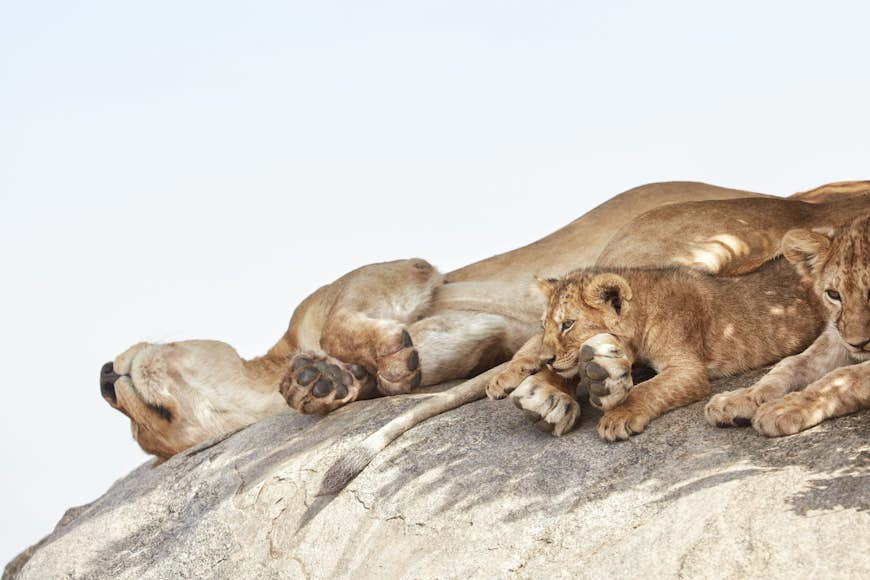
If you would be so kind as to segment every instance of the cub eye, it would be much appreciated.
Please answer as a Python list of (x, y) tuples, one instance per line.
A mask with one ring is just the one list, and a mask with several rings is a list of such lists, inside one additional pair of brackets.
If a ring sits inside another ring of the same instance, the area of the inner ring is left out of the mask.
[(573, 326), (575, 321), (573, 320), (566, 320), (562, 322), (561, 327), (561, 331), (564, 333), (570, 330)]
[(832, 301), (839, 302), (841, 301), (841, 296), (838, 291), (831, 289), (829, 289), (825, 291), (826, 294)]

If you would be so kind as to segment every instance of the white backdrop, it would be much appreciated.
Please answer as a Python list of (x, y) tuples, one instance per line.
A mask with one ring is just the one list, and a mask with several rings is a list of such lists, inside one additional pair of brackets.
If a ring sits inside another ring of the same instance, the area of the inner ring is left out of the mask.
[(870, 178), (870, 84), (866, 2), (727, 2), (715, 7), (696, 2), (145, 2), (8, 0), (0, 4), (0, 351), (3, 361), (0, 448), (0, 561), (4, 562), (51, 529), (66, 507), (90, 501), (146, 457), (130, 438), (128, 422), (100, 399), (97, 378), (100, 365), (137, 340), (225, 339), (247, 356), (263, 353), (283, 333), (293, 306), (311, 290), (364, 262), (423, 256), (445, 271), (542, 236), (619, 191), (650, 181), (687, 179), (784, 194), (835, 180)]

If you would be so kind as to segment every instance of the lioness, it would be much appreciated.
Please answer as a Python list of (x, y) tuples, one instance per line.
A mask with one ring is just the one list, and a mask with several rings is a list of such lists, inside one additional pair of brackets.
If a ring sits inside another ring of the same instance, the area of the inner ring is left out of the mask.
[(755, 429), (768, 436), (778, 436), (796, 433), (828, 419), (870, 407), (870, 215), (865, 215), (830, 234), (832, 239), (818, 233), (805, 230), (788, 231), (783, 241), (783, 253), (809, 283), (826, 307), (828, 323), (824, 331), (808, 349), (797, 355), (784, 359), (755, 385), (714, 396), (705, 408), (706, 417), (711, 424), (721, 426), (752, 424)]
[[(415, 259), (365, 266), (316, 291), (298, 306), (283, 337), (262, 357), (243, 361), (231, 346), (215, 341), (188, 341), (165, 344), (138, 343), (101, 368), (101, 393), (108, 403), (131, 418), (133, 435), (145, 451), (164, 459), (195, 444), (286, 409), (287, 404), (303, 413), (325, 413), (362, 397), (408, 392), (415, 387), (470, 376), (509, 359), (535, 332), (545, 302), (528, 285), (534, 276), (556, 276), (579, 266), (592, 266), (603, 252), (610, 264), (641, 267), (681, 264), (710, 271), (740, 270), (745, 260), (774, 255), (785, 229), (831, 225), (868, 206), (870, 184), (863, 182), (831, 185), (787, 199), (695, 183), (668, 183), (648, 185), (624, 192), (537, 243), (475, 263), (442, 276), (424, 260)], [(406, 426), (430, 413), (482, 396), (482, 386), (489, 374), (419, 410)], [(635, 257), (638, 246), (670, 239), (683, 240), (660, 255)], [(654, 232), (630, 226), (632, 220), (658, 207), (663, 213)], [(393, 424), (390, 435), (379, 439), (384, 445), (398, 428)], [(681, 210), (666, 204), (687, 203)], [(818, 204), (799, 201), (806, 196)]]
[[(599, 436), (610, 441), (626, 439), (644, 430), (650, 421), (668, 411), (709, 396), (709, 379), (730, 376), (769, 364), (804, 349), (823, 329), (822, 305), (786, 260), (776, 259), (741, 277), (717, 277), (684, 268), (579, 270), (558, 279), (537, 282), (547, 301), (537, 365), (518, 355), (502, 374), (509, 380), (494, 379), (488, 388), (489, 397), (500, 398), (508, 392), (507, 382), (535, 366), (546, 365), (553, 371), (528, 376), (511, 395), (517, 405), (552, 425), (556, 436), (570, 428), (580, 409), (567, 380), (582, 375), (587, 381), (591, 403), (605, 411), (598, 425)], [(641, 361), (659, 374), (633, 388), (630, 371), (634, 361)]]

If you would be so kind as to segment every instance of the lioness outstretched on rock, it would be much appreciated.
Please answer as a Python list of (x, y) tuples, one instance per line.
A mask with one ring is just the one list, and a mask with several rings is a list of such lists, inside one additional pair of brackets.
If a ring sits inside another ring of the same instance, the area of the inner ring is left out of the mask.
[[(214, 341), (187, 341), (165, 344), (138, 343), (102, 367), (100, 383), (104, 399), (131, 419), (133, 435), (145, 451), (165, 459), (193, 445), (285, 409), (287, 404), (304, 413), (325, 413), (359, 398), (406, 392), (417, 386), (471, 376), (508, 359), (535, 333), (544, 301), (529, 285), (534, 276), (552, 277), (581, 266), (593, 266), (601, 255), (604, 264), (628, 266), (686, 265), (711, 272), (736, 271), (773, 256), (786, 229), (833, 224), (869, 205), (870, 183), (857, 182), (828, 186), (787, 199), (695, 183), (667, 183), (642, 186), (619, 195), (542, 240), (519, 249), (478, 262), (442, 276), (424, 260), (408, 260), (365, 266), (316, 291), (296, 308), (286, 334), (262, 357), (243, 361), (229, 345)], [(427, 415), (480, 397), (491, 372), (419, 406), (414, 414), (388, 426), (366, 445), (370, 453)], [(664, 254), (642, 254), (637, 250), (650, 243), (659, 244)], [(630, 222), (650, 211), (635, 228)]]
[(751, 387), (715, 395), (706, 406), (705, 413), (710, 423), (718, 426), (747, 425), (750, 421), (755, 429), (768, 436), (788, 435), (811, 427), (829, 418), (843, 415), (870, 407), (870, 215), (864, 215), (831, 233), (831, 239), (819, 233), (803, 230), (789, 231), (783, 241), (783, 253), (807, 281), (826, 307), (828, 324), (824, 331), (808, 349), (797, 355), (784, 359), (757, 383)]

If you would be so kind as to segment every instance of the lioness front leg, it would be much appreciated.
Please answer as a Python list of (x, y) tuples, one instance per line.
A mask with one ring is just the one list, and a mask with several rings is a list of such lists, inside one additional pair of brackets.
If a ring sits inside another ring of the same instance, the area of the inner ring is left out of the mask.
[(626, 440), (632, 435), (641, 433), (652, 420), (673, 409), (701, 400), (709, 394), (710, 388), (706, 369), (700, 361), (694, 364), (683, 362), (681, 366), (665, 366), (658, 375), (634, 387), (623, 403), (605, 412), (599, 422), (598, 431), (602, 438), (609, 441)]
[(780, 436), (793, 434), (818, 424), (827, 419), (852, 413), (870, 407), (870, 361), (855, 365), (838, 368), (801, 390), (761, 405), (752, 420), (752, 426), (759, 432), (768, 436)]
[(573, 389), (567, 384), (566, 380), (551, 370), (545, 368), (539, 372), (524, 379), (516, 389), (510, 394), (510, 398), (518, 408), (523, 409), (538, 427), (558, 437), (571, 429), (580, 415), (580, 407), (572, 393)]
[(542, 366), (540, 359), (540, 351), (542, 339), (542, 334), (538, 333), (528, 340), (514, 355), (506, 368), (488, 383), (486, 389), (487, 398), (495, 400), (503, 399), (515, 389), (528, 377), (537, 372)]
[(813, 344), (800, 354), (788, 357), (776, 364), (765, 376), (752, 386), (718, 394), (712, 397), (705, 408), (705, 416), (710, 424), (719, 427), (748, 426), (760, 406), (779, 398), (794, 390), (821, 378), (830, 370), (847, 363), (836, 329), (830, 326), (816, 340)]

